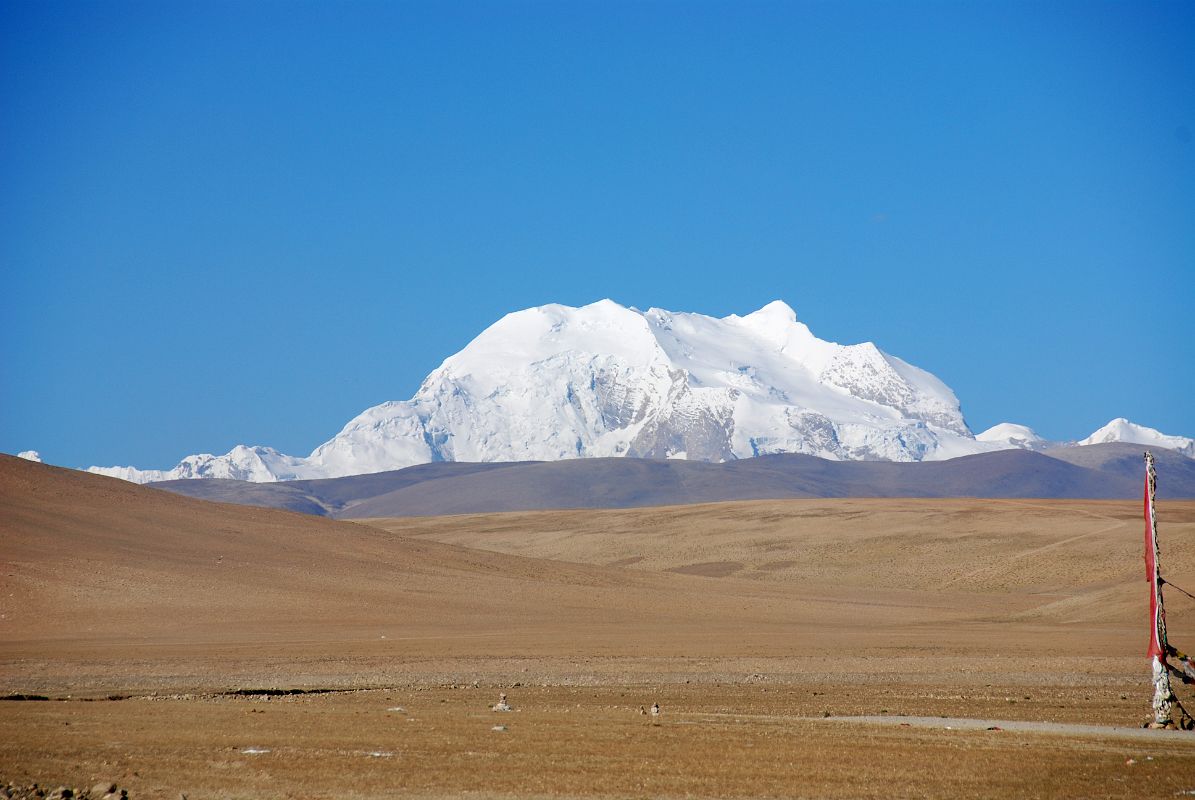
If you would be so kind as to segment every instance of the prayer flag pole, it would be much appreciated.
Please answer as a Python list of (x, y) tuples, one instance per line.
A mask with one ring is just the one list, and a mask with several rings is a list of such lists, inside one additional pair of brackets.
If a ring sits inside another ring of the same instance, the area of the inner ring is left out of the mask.
[(1175, 727), (1171, 716), (1173, 694), (1170, 683), (1168, 667), (1166, 661), (1168, 648), (1165, 623), (1165, 614), (1161, 589), (1162, 581), (1159, 568), (1160, 554), (1157, 537), (1155, 500), (1156, 480), (1154, 457), (1148, 450), (1144, 455), (1146, 470), (1144, 495), (1146, 576), (1150, 589), (1150, 637), (1148, 654), (1150, 658), (1154, 691), (1152, 705), (1154, 718), (1148, 727)]

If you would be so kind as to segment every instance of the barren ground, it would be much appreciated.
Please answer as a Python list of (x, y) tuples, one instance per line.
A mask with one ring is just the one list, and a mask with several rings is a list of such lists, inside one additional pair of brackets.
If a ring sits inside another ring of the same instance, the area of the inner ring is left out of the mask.
[[(343, 523), (279, 512), (205, 503), (93, 476), (0, 458), (0, 694), (43, 694), (50, 701), (0, 702), (0, 780), (88, 786), (101, 777), (117, 781), (135, 797), (712, 797), (1134, 797), (1195, 792), (1195, 735), (1135, 739), (1117, 735), (949, 729), (840, 721), (850, 715), (899, 715), (1139, 726), (1148, 713), (1139, 502), (801, 500), (596, 512), (547, 512)], [(1195, 502), (1159, 505), (1164, 573), (1185, 589), (1195, 585)], [(1171, 638), (1179, 646), (1195, 644), (1195, 601), (1168, 590)], [(279, 696), (222, 694), (257, 688), (347, 690)], [(515, 712), (490, 712), (499, 691), (508, 692)], [(637, 710), (658, 701), (664, 710), (657, 721)]]

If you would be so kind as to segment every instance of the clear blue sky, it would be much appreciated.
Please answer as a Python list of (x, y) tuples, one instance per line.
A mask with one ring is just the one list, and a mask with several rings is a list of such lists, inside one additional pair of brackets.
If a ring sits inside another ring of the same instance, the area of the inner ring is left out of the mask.
[(29, 2), (0, 4), (0, 451), (39, 449), (52, 464), (169, 467), (189, 452), (225, 452), (236, 443), (265, 444), (303, 456), (368, 405), (410, 397), (425, 375), (503, 313), (551, 301), (579, 305), (608, 296), (624, 304), (712, 314), (745, 313), (780, 297), (821, 337), (848, 343), (867, 340), (938, 375), (956, 391), (974, 431), (1004, 420), (1026, 423), (1050, 438), (1081, 438), (1116, 415), (1184, 436), (1195, 433), (1195, 5), (1141, 2), (699, 3)]

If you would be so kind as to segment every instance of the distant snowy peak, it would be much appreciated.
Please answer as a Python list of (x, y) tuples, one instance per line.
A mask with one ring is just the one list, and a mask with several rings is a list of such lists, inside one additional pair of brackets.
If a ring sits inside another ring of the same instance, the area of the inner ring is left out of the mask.
[(102, 467), (92, 467), (87, 471), (138, 483), (146, 483), (166, 480), (216, 478), (258, 482), (269, 482), (321, 476), (318, 470), (313, 470), (306, 459), (284, 455), (271, 448), (238, 446), (225, 455), (200, 454), (188, 456), (170, 470), (144, 470), (126, 466)]
[(1000, 423), (974, 436), (980, 442), (1012, 448), (1016, 448), (1036, 450), (1045, 448), (1052, 444), (1037, 434), (1033, 429), (1023, 425), (1012, 423)]
[(1078, 442), (1079, 445), (1099, 444), (1113, 442), (1125, 442), (1174, 450), (1186, 456), (1195, 458), (1195, 439), (1181, 436), (1163, 434), (1158, 430), (1134, 423), (1124, 418), (1116, 418), (1097, 430), (1088, 437)]
[(578, 308), (551, 304), (506, 315), (427, 377), (413, 399), (369, 409), (311, 457), (335, 470), (358, 468), (365, 460), (378, 466), (439, 460), (503, 461), (604, 456), (675, 457), (719, 461), (772, 452), (808, 452), (834, 458), (918, 459), (974, 445), (952, 391), (934, 377), (869, 345), (844, 346), (816, 339), (786, 304), (777, 301), (752, 314), (722, 318), (654, 309), (643, 312), (605, 300)]
[(194, 455), (169, 470), (141, 470), (130, 467), (94, 467), (91, 471), (139, 482), (185, 478), (230, 478), (253, 481), (330, 477), (383, 471), (434, 461), (496, 462), (618, 456), (723, 461), (772, 453), (804, 453), (832, 459), (912, 461), (935, 460), (1007, 448), (1045, 446), (1040, 437), (1026, 427), (1004, 423), (974, 438), (967, 426), (954, 392), (934, 375), (885, 352), (872, 343), (845, 345), (818, 339), (787, 304), (777, 300), (746, 316), (713, 317), (652, 308), (645, 312), (604, 299), (586, 306), (545, 305), (505, 315), (427, 376), (411, 400), (388, 402), (365, 410), (306, 458), (285, 455), (270, 448), (238, 446), (224, 456)]
[(976, 441), (998, 449), (1020, 448), (1034, 450), (1046, 450), (1054, 448), (1121, 442), (1140, 444), (1149, 447), (1170, 449), (1195, 459), (1195, 440), (1187, 437), (1163, 434), (1155, 429), (1136, 424), (1124, 418), (1116, 418), (1084, 439), (1076, 442), (1062, 442), (1046, 440), (1026, 426), (1010, 423), (998, 424), (976, 435)]
[(140, 470), (129, 467), (93, 468), (97, 472), (140, 482), (182, 478), (233, 478), (258, 481), (377, 472), (436, 460), (481, 461), (551, 460), (595, 456), (675, 457), (719, 461), (777, 452), (802, 452), (837, 459), (923, 460), (963, 454), (977, 450), (952, 391), (934, 376), (882, 351), (873, 344), (842, 345), (818, 339), (787, 304), (777, 301), (745, 316), (712, 317), (654, 309), (644, 312), (606, 300), (577, 308), (553, 304), (507, 314), (431, 373), (411, 400), (385, 403), (365, 411), (304, 460), (266, 448), (237, 447), (225, 456), (193, 455), (171, 470)]

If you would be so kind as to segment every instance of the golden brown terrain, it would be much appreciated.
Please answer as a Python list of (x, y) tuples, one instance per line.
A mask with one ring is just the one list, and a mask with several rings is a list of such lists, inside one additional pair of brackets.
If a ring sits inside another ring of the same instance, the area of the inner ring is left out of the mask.
[[(44, 695), (51, 701), (0, 702), (0, 781), (89, 786), (102, 777), (121, 783), (133, 797), (660, 797), (1170, 796), (1195, 789), (1195, 734), (1135, 738), (1117, 731), (971, 731), (842, 721), (850, 715), (922, 715), (1115, 726), (1139, 726), (1148, 714), (1139, 502), (948, 500), (792, 500), (609, 511), (544, 512), (348, 522), (194, 500), (105, 478), (0, 457), (0, 694)], [(1159, 507), (1164, 572), (1179, 586), (1195, 586), (1195, 502), (1164, 502)], [(1169, 589), (1171, 639), (1195, 644), (1195, 602)], [(226, 694), (233, 689), (346, 690), (281, 696)], [(514, 712), (490, 712), (499, 692), (508, 692)], [(664, 708), (659, 720), (638, 711), (656, 700)]]

